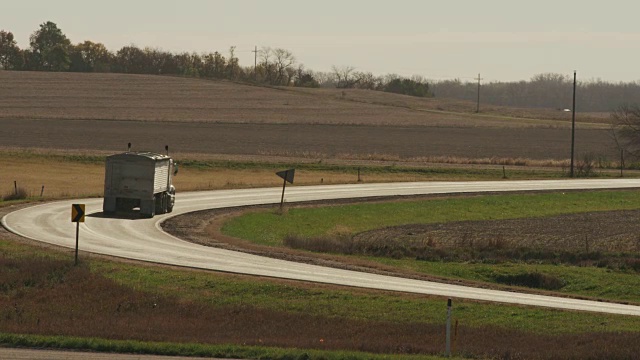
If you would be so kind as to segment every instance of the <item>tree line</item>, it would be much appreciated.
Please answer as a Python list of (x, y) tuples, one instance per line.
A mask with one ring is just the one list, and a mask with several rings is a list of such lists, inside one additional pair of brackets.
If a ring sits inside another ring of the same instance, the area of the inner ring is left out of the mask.
[[(450, 98), (476, 101), (478, 93), (477, 83), (458, 80), (431, 81), (422, 76), (404, 77), (393, 74), (377, 76), (369, 72), (361, 72), (350, 66), (333, 66), (330, 72), (317, 72), (305, 68), (288, 49), (264, 47), (256, 52), (255, 66), (241, 66), (235, 53), (236, 47), (230, 47), (224, 54), (220, 52), (199, 53), (191, 52), (175, 53), (147, 47), (141, 48), (134, 45), (125, 46), (115, 52), (108, 50), (103, 44), (90, 41), (73, 44), (56, 24), (50, 21), (40, 25), (30, 37), (29, 48), (19, 49), (12, 33), (4, 30), (0, 31), (0, 67), (7, 70), (88, 72), (107, 72), (182, 76), (233, 80), (280, 86), (354, 88), (389, 92), (420, 97), (431, 97)], [(547, 73), (534, 75), (529, 81), (485, 83), (481, 87), (481, 102), (504, 106), (566, 109), (571, 107), (573, 92), (573, 79), (567, 75)], [(579, 111), (613, 111), (623, 104), (640, 102), (640, 82), (612, 83), (597, 80), (579, 82), (576, 94)]]
[[(493, 82), (481, 85), (481, 101), (490, 104), (517, 107), (533, 107), (559, 109), (571, 109), (573, 98), (573, 76), (554, 73), (546, 73), (533, 76), (530, 81), (508, 82)], [(640, 82), (618, 83), (614, 84), (600, 80), (577, 81), (576, 98), (577, 110), (583, 112), (609, 112), (613, 111), (623, 104), (640, 102)], [(432, 83), (432, 89), (436, 96), (441, 97), (477, 101), (478, 84), (474, 82), (464, 82), (456, 79), (436, 82)]]
[(332, 73), (317, 73), (305, 68), (288, 49), (264, 47), (257, 52), (255, 66), (241, 66), (235, 53), (237, 48), (231, 46), (226, 54), (217, 51), (201, 54), (193, 52), (174, 53), (149, 47), (141, 48), (134, 45), (125, 46), (115, 52), (108, 50), (104, 44), (89, 41), (73, 44), (56, 24), (50, 21), (40, 25), (38, 29), (30, 36), (30, 48), (20, 49), (12, 33), (4, 30), (0, 31), (0, 67), (6, 70), (29, 71), (86, 72), (168, 75), (243, 81), (279, 86), (320, 87), (321, 85), (345, 88), (357, 88), (395, 92), (415, 96), (431, 96), (428, 83), (423, 79), (409, 79), (398, 77), (375, 78), (373, 74), (356, 72), (353, 68), (334, 68)]

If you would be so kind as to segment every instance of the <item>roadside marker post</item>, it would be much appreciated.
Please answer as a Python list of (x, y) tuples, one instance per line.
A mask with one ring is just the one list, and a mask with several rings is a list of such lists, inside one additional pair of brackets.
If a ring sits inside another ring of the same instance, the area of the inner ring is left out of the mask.
[(295, 169), (289, 169), (287, 170), (278, 172), (275, 174), (284, 180), (283, 185), (283, 187), (281, 199), (280, 210), (284, 209), (283, 208), (284, 197), (286, 185), (287, 181), (291, 184), (293, 184), (295, 172)]
[(72, 212), (71, 221), (76, 223), (76, 235), (75, 258), (75, 265), (79, 264), (78, 263), (78, 258), (79, 236), (79, 226), (80, 222), (85, 222), (85, 204), (72, 204)]
[(452, 302), (451, 298), (449, 298), (447, 304), (447, 308), (446, 329), (446, 349), (445, 356), (450, 357), (451, 355), (451, 312)]

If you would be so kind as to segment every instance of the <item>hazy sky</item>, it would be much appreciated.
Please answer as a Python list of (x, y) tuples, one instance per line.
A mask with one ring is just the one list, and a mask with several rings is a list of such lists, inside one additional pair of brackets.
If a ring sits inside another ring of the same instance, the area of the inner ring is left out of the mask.
[(112, 0), (96, 2), (87, 0), (32, 0), (28, 1), (4, 1), (0, 6), (0, 29), (13, 32), (21, 49), (29, 46), (28, 37), (45, 21), (54, 21), (74, 44), (87, 40), (104, 43), (112, 52), (132, 43), (140, 47), (154, 47), (174, 52), (190, 51), (203, 52), (218, 51), (226, 55), (230, 46), (235, 46), (241, 65), (253, 65), (253, 46), (289, 49), (306, 68), (328, 72), (332, 66), (350, 66), (379, 75), (394, 73), (406, 76), (417, 74), (432, 79), (458, 78), (471, 81), (479, 72), (486, 81), (498, 80), (507, 81), (526, 80), (539, 73), (553, 72), (571, 75), (576, 69), (580, 79), (600, 79), (608, 81), (640, 81), (640, 2), (629, 0), (588, 1), (558, 0), (519, 1), (515, 0), (400, 0), (388, 1), (340, 0), (277, 0), (263, 1), (251, 0), (221, 1), (187, 0), (164, 1)]

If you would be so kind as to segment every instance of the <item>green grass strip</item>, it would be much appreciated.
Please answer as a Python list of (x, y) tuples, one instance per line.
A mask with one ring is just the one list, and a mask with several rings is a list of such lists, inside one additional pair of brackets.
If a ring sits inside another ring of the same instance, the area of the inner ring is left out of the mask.
[[(139, 266), (94, 260), (91, 264), (92, 271), (112, 279), (122, 285), (144, 292), (176, 297), (217, 307), (240, 306), (251, 306), (285, 312), (316, 315), (334, 318), (409, 324), (414, 323), (444, 323), (445, 318), (446, 300), (422, 295), (395, 293), (379, 294), (360, 289), (348, 288), (331, 290), (318, 287), (281, 283), (247, 276), (237, 276), (208, 272), (197, 272), (186, 270), (176, 270), (150, 266)], [(640, 332), (640, 317), (566, 311), (544, 308), (525, 307), (502, 304), (479, 303), (469, 300), (457, 299), (454, 306), (454, 317), (467, 326), (492, 326), (536, 333), (554, 334), (601, 332)]]
[(171, 356), (204, 357), (250, 359), (278, 359), (287, 360), (299, 359), (303, 360), (322, 359), (330, 360), (347, 359), (357, 360), (362, 359), (413, 359), (417, 360), (440, 359), (441, 357), (409, 355), (384, 355), (358, 352), (342, 351), (327, 351), (307, 349), (292, 349), (268, 347), (226, 345), (222, 344), (216, 345), (189, 343), (171, 343), (149, 342), (130, 340), (114, 340), (94, 338), (28, 335), (0, 333), (0, 346), (9, 347), (44, 348), (62, 350), (72, 350), (93, 351), (106, 353), (139, 354)]
[(232, 219), (225, 223), (222, 230), (225, 234), (249, 240), (263, 245), (281, 246), (283, 238), (288, 235), (309, 236), (318, 236), (326, 234), (337, 229), (350, 231), (354, 233), (391, 226), (414, 224), (443, 223), (457, 221), (480, 220), (493, 220), (544, 217), (565, 214), (600, 211), (640, 209), (640, 191), (587, 191), (583, 192), (488, 195), (482, 195), (466, 197), (454, 197), (414, 201), (371, 203), (311, 208), (291, 208), (283, 215), (273, 211), (264, 211), (251, 213)]

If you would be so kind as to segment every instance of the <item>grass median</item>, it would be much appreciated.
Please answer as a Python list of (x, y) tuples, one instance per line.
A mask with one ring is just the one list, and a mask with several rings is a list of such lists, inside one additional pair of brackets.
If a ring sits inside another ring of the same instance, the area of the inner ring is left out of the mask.
[[(640, 210), (640, 192), (631, 190), (621, 191), (596, 191), (460, 196), (413, 201), (399, 201), (345, 205), (291, 208), (283, 213), (276, 211), (263, 211), (251, 212), (227, 221), (222, 228), (223, 233), (259, 244), (278, 247), (289, 246), (302, 249), (329, 252), (385, 264), (396, 268), (451, 279), (462, 279), (485, 283), (495, 283), (552, 290), (567, 294), (640, 304), (638, 269), (640, 244), (632, 229), (611, 229), (614, 233), (598, 238), (596, 233), (604, 224), (589, 222), (592, 217), (581, 218), (576, 223), (568, 214), (605, 214), (609, 211)], [(518, 234), (518, 227), (510, 235), (519, 236), (520, 243), (514, 243), (490, 232), (511, 226), (523, 226), (512, 219), (530, 222), (537, 218), (537, 222), (527, 227), (533, 238), (552, 222), (562, 221), (558, 226), (575, 227), (577, 234), (570, 232), (565, 235), (570, 241), (560, 236), (544, 243), (527, 243), (527, 236)], [(446, 235), (448, 223), (461, 224), (458, 232), (450, 231), (447, 244), (439, 239)], [(489, 223), (503, 224), (489, 229), (484, 238), (474, 234)], [(543, 282), (539, 287), (526, 282)], [(622, 243), (618, 249), (610, 240)], [(623, 215), (634, 217), (632, 211)]]

